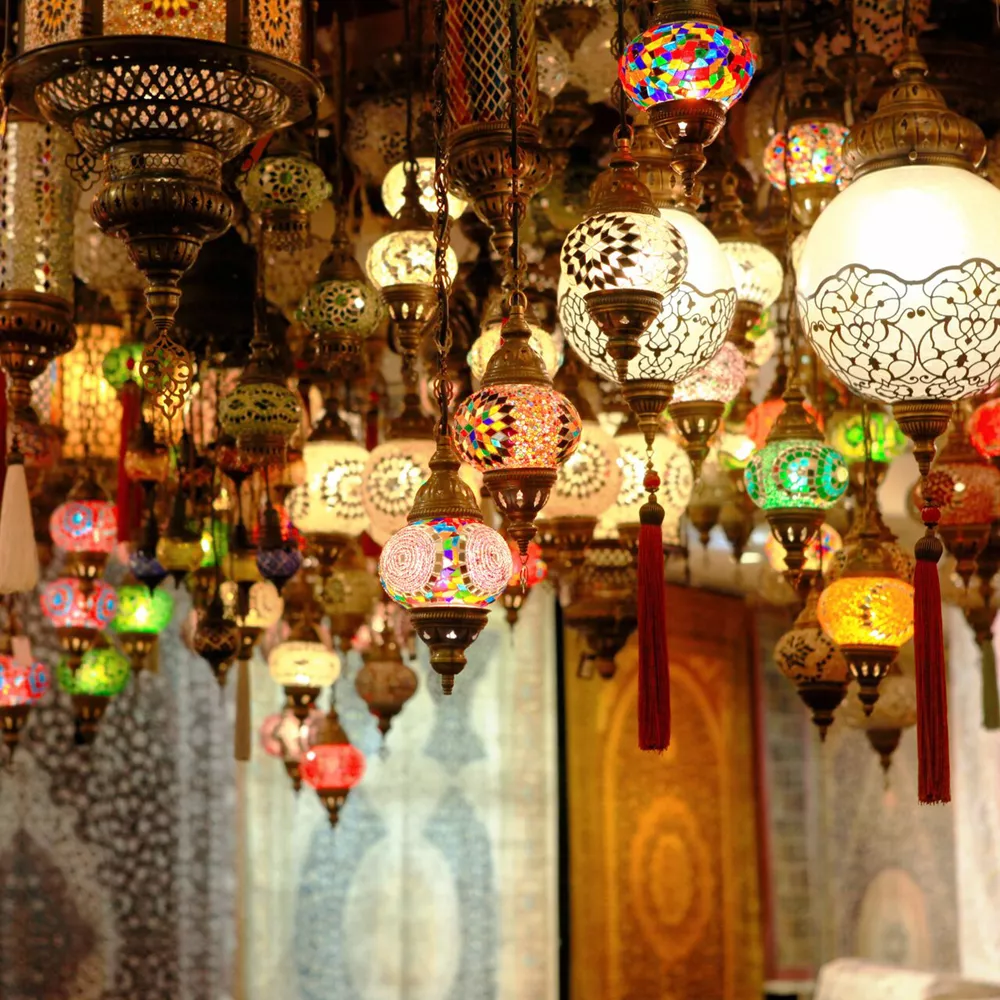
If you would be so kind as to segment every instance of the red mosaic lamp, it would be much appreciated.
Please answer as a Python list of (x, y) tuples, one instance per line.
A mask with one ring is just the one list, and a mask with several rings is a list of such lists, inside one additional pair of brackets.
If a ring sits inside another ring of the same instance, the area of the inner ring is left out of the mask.
[(301, 779), (315, 791), (328, 812), (331, 827), (336, 826), (340, 812), (350, 792), (363, 778), (366, 768), (365, 754), (351, 744), (339, 720), (335, 707), (331, 705), (330, 710), (317, 728), (310, 746), (300, 760)]

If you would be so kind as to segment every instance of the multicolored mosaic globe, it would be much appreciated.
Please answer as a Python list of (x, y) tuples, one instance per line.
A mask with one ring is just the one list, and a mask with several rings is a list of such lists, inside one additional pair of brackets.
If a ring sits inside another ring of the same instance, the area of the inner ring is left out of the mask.
[(822, 629), (842, 648), (869, 647), (898, 648), (913, 635), (913, 587), (904, 581), (888, 576), (857, 577), (845, 576), (826, 587), (819, 600), (818, 615)]
[(56, 628), (88, 628), (96, 630), (104, 630), (115, 616), (117, 609), (117, 597), (115, 588), (99, 580), (93, 581), (85, 591), (77, 578), (59, 578), (46, 586), (41, 595), (41, 607), (43, 612)]
[(481, 471), (503, 468), (557, 468), (574, 453), (580, 438), (581, 424), (577, 411), (565, 396), (548, 385), (516, 384), (489, 386), (473, 394), (457, 408), (454, 420), (454, 438), (463, 458)]
[(294, 209), (310, 213), (316, 210), (329, 196), (332, 189), (321, 168), (313, 161), (301, 156), (265, 156), (250, 170), (240, 175), (239, 185), (243, 199), (251, 211), (258, 213), (278, 209)]
[(120, 390), (130, 381), (140, 383), (139, 368), (144, 345), (138, 342), (122, 344), (111, 349), (105, 356), (102, 363), (102, 374), (106, 381), (116, 390)]
[(756, 68), (756, 58), (747, 42), (736, 33), (720, 25), (693, 21), (683, 21), (657, 25), (635, 39), (626, 47), (619, 64), (619, 78), (629, 98), (640, 108), (647, 108), (666, 101), (696, 99), (713, 100), (727, 108), (740, 99), (748, 87)]
[(53, 543), (59, 548), (67, 552), (77, 552), (110, 553), (117, 542), (117, 522), (115, 505), (108, 501), (91, 500), (81, 501), (72, 500), (59, 505), (50, 517), (49, 530)]
[(787, 180), (793, 186), (809, 184), (836, 184), (843, 168), (842, 147), (850, 129), (835, 122), (807, 122), (792, 125), (787, 134), (778, 132), (770, 140), (764, 154), (764, 170), (771, 184), (778, 190), (786, 190), (786, 140), (787, 144)]
[(763, 510), (787, 509), (825, 509), (831, 507), (843, 496), (848, 484), (848, 469), (839, 453), (823, 443), (806, 439), (795, 439), (768, 442), (753, 458), (745, 470), (745, 480), (748, 496)]
[(0, 707), (14, 707), (31, 703), (41, 698), (49, 689), (51, 681), (48, 668), (43, 662), (36, 660), (27, 665), (16, 661), (12, 655), (0, 655)]
[(383, 588), (394, 601), (405, 606), (438, 606), (461, 605), (486, 608), (502, 594), (513, 571), (513, 562), (508, 544), (498, 532), (479, 521), (466, 518), (443, 517), (421, 520), (409, 524), (391, 537), (383, 548), (379, 562), (379, 573)]

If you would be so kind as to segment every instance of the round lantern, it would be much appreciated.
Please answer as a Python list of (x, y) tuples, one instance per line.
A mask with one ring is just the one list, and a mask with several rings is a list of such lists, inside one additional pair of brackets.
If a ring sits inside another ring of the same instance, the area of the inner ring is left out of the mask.
[[(50, 536), (57, 547), (68, 553), (67, 572), (88, 584), (103, 573), (108, 557), (118, 540), (118, 531), (115, 505), (103, 497), (103, 493), (94, 482), (92, 490), (86, 487), (73, 489), (74, 494), (81, 494), (80, 498), (71, 498), (54, 510), (49, 521)], [(83, 494), (95, 493), (95, 498), (84, 498)]]
[(968, 429), (971, 443), (982, 456), (991, 460), (996, 460), (1000, 455), (1000, 399), (993, 399), (985, 402), (975, 409), (969, 420)]
[(429, 462), (435, 450), (435, 443), (430, 437), (391, 439), (380, 445), (367, 455), (362, 475), (361, 498), (371, 537), (379, 545), (385, 544), (391, 534), (404, 526), (419, 487), (429, 476)]
[(222, 432), (235, 438), (239, 453), (252, 463), (273, 463), (283, 459), (288, 441), (298, 428), (301, 417), (301, 405), (296, 394), (277, 378), (249, 375), (245, 374), (233, 392), (222, 399), (219, 409), (219, 421)]
[[(404, 190), (406, 182), (406, 161), (400, 161), (393, 165), (384, 176), (381, 189), (383, 203), (388, 213), (394, 217), (400, 212), (404, 204)], [(435, 158), (431, 157), (416, 157), (415, 162), (417, 167), (416, 179), (420, 194), (420, 206), (434, 217), (438, 213), (437, 198), (434, 188)], [(467, 204), (465, 200), (450, 192), (447, 196), (449, 217), (457, 220), (464, 212)]]
[(157, 636), (169, 626), (173, 615), (174, 599), (167, 591), (152, 590), (143, 585), (127, 584), (117, 590), (118, 606), (116, 615), (109, 624), (109, 628), (118, 635), (125, 653), (136, 670), (141, 670), (156, 643)]
[[(505, 320), (500, 313), (499, 308), (482, 323), (480, 335), (473, 343), (467, 354), (467, 360), (474, 377), (481, 380), (485, 373), (489, 362), (501, 345)], [(554, 376), (560, 364), (560, 354), (552, 335), (528, 317), (528, 323), (530, 334), (529, 342), (531, 347), (540, 358), (549, 376)]]
[(339, 641), (342, 652), (348, 650), (357, 632), (370, 619), (374, 605), (383, 598), (383, 592), (377, 577), (368, 568), (360, 546), (352, 546), (341, 556), (329, 577), (325, 580), (319, 599), (328, 617), (331, 634)]
[(82, 744), (90, 744), (95, 739), (99, 725), (112, 698), (121, 693), (127, 684), (131, 673), (128, 658), (109, 645), (91, 649), (84, 653), (76, 670), (66, 661), (61, 662), (57, 669), (57, 679), (60, 689), (71, 695), (74, 708), (76, 742)]
[(812, 720), (819, 730), (821, 739), (825, 739), (829, 726), (833, 723), (834, 712), (843, 700), (848, 688), (849, 674), (848, 662), (838, 646), (823, 629), (819, 620), (818, 605), (822, 591), (821, 583), (818, 579), (810, 589), (804, 607), (797, 617), (791, 629), (780, 638), (775, 648), (774, 657), (777, 667), (795, 686), (799, 696), (811, 712)]
[(234, 622), (225, 617), (221, 594), (217, 592), (205, 611), (199, 612), (192, 642), (192, 649), (208, 663), (220, 688), (224, 687), (230, 666), (240, 650), (240, 640), (238, 628)]
[(40, 660), (22, 664), (10, 654), (0, 654), (0, 727), (4, 746), (8, 748), (8, 762), (11, 760), (32, 704), (40, 699), (49, 689), (51, 681), (48, 668)]
[(86, 587), (76, 578), (60, 578), (48, 584), (42, 592), (41, 603), (42, 611), (54, 626), (62, 649), (72, 670), (79, 665), (82, 655), (92, 648), (100, 632), (104, 630), (114, 617), (117, 609), (117, 598), (115, 589), (99, 580)]
[(789, 184), (792, 189), (792, 207), (799, 222), (809, 229), (837, 193), (837, 183), (843, 171), (843, 147), (850, 130), (836, 121), (802, 121), (792, 124), (786, 133), (779, 132), (772, 137), (764, 153), (764, 169), (770, 183), (779, 191), (784, 191)]
[(302, 780), (316, 791), (327, 810), (331, 826), (336, 826), (342, 808), (350, 791), (364, 776), (366, 765), (364, 754), (350, 743), (340, 723), (335, 709), (331, 706), (330, 711), (317, 727), (309, 748), (301, 759), (300, 766)]
[(102, 373), (104, 378), (115, 390), (120, 391), (129, 383), (141, 383), (139, 372), (139, 367), (142, 355), (143, 345), (137, 342), (126, 342), (110, 349), (105, 356), (102, 363)]
[(874, 751), (878, 754), (881, 767), (887, 779), (893, 755), (898, 747), (903, 730), (917, 726), (917, 698), (915, 680), (895, 666), (881, 682), (879, 698), (870, 714), (866, 714), (864, 705), (859, 698), (852, 697), (853, 691), (849, 690), (848, 697), (840, 714), (846, 725), (863, 731)]
[[(864, 484), (865, 454), (865, 421), (862, 409), (848, 409), (834, 412), (826, 432), (830, 445), (838, 451), (848, 464), (852, 487), (857, 493)], [(876, 486), (883, 480), (890, 462), (905, 451), (906, 439), (895, 420), (886, 412), (873, 408), (868, 414), (869, 451), (873, 475), (873, 482)]]
[(322, 689), (334, 683), (341, 673), (341, 665), (339, 657), (321, 641), (314, 627), (307, 627), (293, 631), (292, 637), (274, 646), (268, 657), (268, 666), (272, 679), (285, 690), (287, 707), (301, 719), (306, 719)]
[(267, 716), (261, 724), (259, 731), (260, 745), (268, 756), (281, 758), (296, 793), (300, 790), (302, 783), (300, 765), (302, 756), (307, 752), (312, 736), (312, 731), (323, 718), (323, 713), (315, 709), (304, 723), (289, 711)]
[(418, 684), (417, 674), (403, 661), (398, 645), (390, 638), (382, 644), (372, 644), (364, 655), (364, 664), (355, 679), (355, 687), (358, 694), (367, 705), (371, 714), (377, 718), (379, 730), (384, 737), (388, 734), (392, 721), (402, 710), (408, 700), (415, 694)]

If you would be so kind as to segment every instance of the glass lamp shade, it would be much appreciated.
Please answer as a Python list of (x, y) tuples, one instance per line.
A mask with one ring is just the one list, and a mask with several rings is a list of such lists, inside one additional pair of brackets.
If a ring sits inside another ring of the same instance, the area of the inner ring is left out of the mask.
[(538, 41), (537, 50), (537, 59), (538, 75), (537, 80), (539, 92), (549, 98), (554, 99), (565, 88), (570, 78), (570, 68), (569, 59), (564, 48), (553, 40)]
[(615, 439), (605, 432), (596, 420), (584, 420), (581, 425), (580, 441), (574, 453), (559, 467), (556, 481), (544, 510), (545, 518), (589, 517), (598, 518), (614, 504), (622, 487), (623, 477), (619, 446)]
[[(371, 184), (378, 184), (394, 163), (399, 162), (406, 154), (407, 96), (401, 93), (381, 93), (361, 103), (352, 117), (346, 134), (345, 151), (352, 162)], [(422, 100), (422, 95), (415, 95), (416, 102)]]
[(427, 606), (460, 606), (486, 608), (502, 594), (514, 570), (509, 545), (498, 532), (478, 521), (460, 517), (442, 517), (414, 521), (393, 535), (383, 547), (379, 562), (379, 573), (383, 588), (394, 601), (406, 607)]
[[(382, 182), (381, 192), (384, 205), (389, 214), (394, 217), (398, 215), (404, 204), (404, 188), (406, 180), (406, 161), (401, 161), (393, 165), (386, 174)], [(420, 205), (435, 218), (437, 213), (437, 199), (434, 186), (435, 161), (433, 157), (417, 157), (417, 183), (420, 190)], [(447, 196), (449, 216), (453, 219), (459, 218), (465, 210), (467, 201), (449, 192)]]
[[(647, 500), (647, 492), (643, 485), (646, 469), (646, 442), (641, 432), (636, 431), (616, 434), (615, 441), (619, 448), (619, 464), (622, 474), (622, 483), (615, 504), (607, 510), (601, 519), (599, 530), (614, 532), (621, 525), (638, 524), (640, 508)], [(653, 464), (661, 479), (658, 499), (665, 512), (664, 525), (679, 521), (689, 503), (693, 489), (693, 477), (691, 463), (681, 446), (671, 437), (662, 433), (657, 436), (653, 450)]]
[(968, 430), (971, 443), (981, 455), (988, 459), (993, 459), (1000, 454), (1000, 398), (982, 403), (972, 414), (968, 423)]
[(782, 291), (784, 280), (784, 270), (778, 258), (762, 244), (742, 240), (726, 241), (720, 244), (730, 264), (735, 282), (737, 299), (763, 309), (768, 308), (777, 300)]
[(838, 646), (820, 626), (809, 624), (803, 626), (796, 626), (782, 635), (775, 647), (774, 661), (781, 673), (797, 684), (812, 682), (846, 684), (849, 671), (847, 662)]
[(85, 695), (109, 698), (118, 695), (127, 685), (131, 673), (130, 660), (113, 647), (103, 647), (90, 650), (83, 654), (80, 665), (74, 673), (66, 661), (61, 661), (57, 668), (57, 681), (61, 690), (71, 695)]
[[(855, 410), (841, 410), (832, 415), (827, 432), (828, 441), (844, 458), (849, 464), (865, 462), (864, 431), (864, 421), (862, 412)], [(870, 410), (868, 420), (871, 458), (875, 462), (887, 464), (904, 452), (906, 447), (906, 438), (896, 422), (889, 414), (880, 410)]]
[[(784, 400), (780, 398), (772, 398), (763, 401), (755, 406), (747, 416), (745, 423), (745, 432), (752, 440), (758, 450), (763, 448), (772, 429), (785, 406)], [(811, 402), (805, 400), (803, 404), (806, 411), (822, 431), (823, 419)]]
[(110, 349), (105, 356), (102, 363), (102, 375), (112, 388), (119, 391), (130, 382), (141, 383), (139, 372), (139, 365), (141, 361), (143, 349), (143, 343), (134, 342), (121, 344)]
[(681, 233), (665, 217), (631, 211), (611, 211), (589, 216), (572, 229), (564, 241), (561, 252), (561, 272), (581, 295), (606, 290), (642, 290), (667, 295), (676, 290), (688, 268), (688, 248)]
[(62, 550), (69, 552), (111, 553), (118, 540), (118, 532), (115, 505), (109, 501), (93, 500), (70, 500), (58, 506), (50, 517), (49, 528), (53, 543)]
[(820, 357), (833, 374), (858, 394), (888, 403), (912, 399), (955, 400), (987, 389), (1000, 365), (1000, 324), (994, 323), (994, 289), (1000, 276), (1000, 191), (974, 173), (951, 166), (916, 164), (865, 173), (834, 198), (815, 223), (807, 240), (798, 274), (798, 291), (804, 302), (803, 323)]
[(223, 398), (219, 407), (219, 422), (223, 433), (235, 438), (240, 448), (256, 439), (267, 440), (280, 438), (287, 442), (298, 428), (302, 413), (300, 401), (296, 394), (286, 386), (270, 382), (248, 382), (239, 384), (233, 392)]
[(429, 461), (435, 450), (435, 443), (429, 439), (394, 439), (381, 444), (369, 454), (363, 471), (361, 492), (363, 508), (369, 523), (369, 533), (377, 544), (384, 545), (392, 533), (404, 527), (418, 489), (430, 476)]
[(102, 630), (108, 626), (117, 613), (117, 596), (114, 588), (100, 580), (92, 581), (86, 592), (76, 578), (59, 578), (46, 586), (41, 595), (41, 609), (55, 628), (75, 628)]
[(746, 381), (746, 362), (740, 350), (733, 344), (727, 342), (722, 345), (717, 354), (703, 366), (677, 384), (674, 391), (672, 402), (703, 401), (713, 401), (728, 403), (736, 397)]
[(169, 571), (159, 562), (155, 555), (138, 549), (129, 555), (129, 568), (134, 576), (148, 585), (155, 588), (167, 577)]
[(457, 407), (454, 419), (454, 438), (460, 455), (474, 467), (483, 472), (494, 469), (557, 469), (575, 452), (581, 429), (579, 414), (566, 397), (548, 385), (516, 383), (495, 385), (478, 390)]
[(290, 493), (288, 499), (288, 511), (300, 531), (306, 535), (336, 533), (357, 537), (368, 527), (368, 519), (362, 500), (362, 487), (364, 470), (370, 454), (364, 447), (354, 441), (307, 441), (303, 450), (306, 472), (306, 482)]
[[(548, 575), (548, 567), (542, 556), (542, 550), (539, 544), (531, 540), (528, 546), (528, 553), (524, 565), (524, 585), (529, 589), (544, 581)], [(522, 584), (521, 561), (520, 551), (515, 543), (509, 541), (513, 570), (507, 584), (509, 588), (521, 588)]]
[(340, 675), (341, 665), (338, 655), (320, 641), (289, 639), (277, 644), (268, 655), (268, 666), (271, 677), (278, 684), (285, 687), (322, 688), (334, 683)]
[[(489, 361), (502, 344), (503, 320), (492, 319), (483, 324), (480, 335), (473, 343), (467, 354), (467, 360), (474, 377), (481, 380), (486, 370)], [(529, 322), (531, 332), (529, 344), (542, 361), (549, 376), (553, 376), (558, 369), (561, 362), (560, 352), (551, 334), (542, 328)]]
[(35, 660), (28, 664), (18, 663), (12, 655), (0, 655), (0, 708), (15, 707), (30, 704), (38, 700), (49, 690), (51, 682), (48, 667), (40, 661)]
[(384, 310), (380, 295), (367, 281), (332, 278), (327, 280), (317, 281), (310, 285), (296, 313), (296, 318), (315, 334), (336, 332), (355, 335), (362, 338), (367, 337), (376, 330), (384, 315)]
[(195, 570), (199, 567), (204, 556), (200, 536), (192, 534), (175, 536), (169, 535), (162, 536), (157, 542), (156, 559), (168, 572), (182, 576)]
[(239, 185), (243, 200), (252, 212), (259, 214), (276, 210), (289, 209), (311, 214), (329, 197), (332, 189), (321, 168), (308, 157), (291, 155), (263, 156), (250, 170), (241, 174)]
[[(717, 240), (705, 226), (693, 216), (677, 209), (663, 209), (660, 214), (681, 234), (688, 249), (688, 267), (682, 283), (665, 298), (660, 312), (641, 341), (639, 354), (629, 362), (629, 378), (634, 379), (655, 379), (676, 383), (702, 366), (717, 353), (729, 331), (736, 308), (735, 285), (731, 267)], [(607, 340), (592, 319), (583, 297), (589, 290), (564, 272), (560, 277), (558, 289), (558, 308), (560, 320), (567, 339), (588, 366), (604, 379), (617, 382), (617, 372), (614, 362), (606, 353)]]
[(745, 434), (739, 432), (722, 429), (718, 436), (718, 459), (720, 464), (724, 469), (732, 471), (745, 469), (756, 450), (756, 446), (752, 438)]
[[(434, 233), (430, 230), (416, 229), (407, 229), (390, 232), (379, 238), (370, 248), (366, 262), (366, 269), (370, 280), (379, 288), (388, 288), (400, 285), (432, 285), (434, 281), (436, 245)], [(454, 250), (449, 246), (446, 257), (446, 263), (449, 285), (453, 282), (458, 270), (458, 262)]]
[(936, 461), (926, 481), (918, 482), (914, 492), (914, 498), (919, 510), (924, 504), (923, 496), (930, 494), (946, 498), (946, 502), (939, 501), (940, 526), (956, 526), (987, 525), (1000, 515), (1000, 471), (991, 465), (983, 463)]
[[(805, 550), (805, 562), (803, 568), (806, 572), (816, 572), (821, 571), (825, 574), (834, 563), (837, 553), (843, 550), (843, 541), (840, 534), (829, 525), (824, 524), (819, 531), (808, 543)], [(764, 545), (764, 553), (772, 569), (783, 574), (787, 569), (785, 547), (772, 535), (767, 538)]]
[(819, 601), (818, 615), (821, 626), (834, 642), (846, 651), (852, 647), (897, 648), (905, 643), (913, 634), (913, 587), (904, 581), (886, 576), (844, 576), (825, 587)]
[(845, 493), (848, 483), (848, 470), (839, 453), (821, 442), (807, 439), (769, 441), (751, 460), (745, 471), (745, 482), (748, 496), (763, 510), (814, 509), (826, 509), (833, 506)]
[(914, 727), (917, 723), (917, 699), (915, 679), (894, 669), (879, 684), (879, 697), (870, 714), (866, 716), (862, 702), (857, 696), (857, 685), (850, 688), (840, 713), (844, 723), (852, 728), (864, 730), (899, 730)]
[(174, 599), (168, 591), (156, 589), (151, 592), (146, 586), (136, 585), (124, 585), (117, 590), (118, 605), (117, 612), (109, 627), (113, 632), (158, 634), (170, 625), (174, 607)]
[(323, 716), (319, 710), (313, 709), (305, 723), (290, 711), (268, 715), (261, 724), (259, 734), (261, 748), (269, 756), (289, 761), (298, 761), (308, 748), (312, 726)]
[(629, 43), (620, 59), (619, 78), (629, 98), (640, 108), (648, 108), (666, 101), (699, 99), (715, 101), (727, 109), (741, 97), (749, 85), (756, 67), (755, 55), (745, 40), (731, 30), (719, 25), (690, 20), (671, 22), (655, 25)]
[(780, 132), (773, 136), (765, 149), (763, 165), (767, 178), (776, 189), (784, 191), (786, 187), (786, 142), (787, 146), (787, 180), (792, 186), (812, 184), (836, 185), (843, 168), (843, 144), (850, 130), (838, 123), (829, 122), (805, 122), (793, 124), (787, 134)]
[(363, 753), (350, 743), (313, 745), (301, 759), (301, 775), (306, 784), (318, 791), (329, 790), (347, 790), (352, 788), (362, 780), (366, 769), (366, 761)]
[(249, 586), (248, 607), (245, 614), (240, 614), (238, 597), (239, 589), (235, 581), (223, 581), (221, 588), (221, 594), (225, 617), (234, 621), (240, 627), (264, 630), (271, 628), (280, 620), (284, 609), (284, 602), (274, 584), (267, 580), (261, 580)]

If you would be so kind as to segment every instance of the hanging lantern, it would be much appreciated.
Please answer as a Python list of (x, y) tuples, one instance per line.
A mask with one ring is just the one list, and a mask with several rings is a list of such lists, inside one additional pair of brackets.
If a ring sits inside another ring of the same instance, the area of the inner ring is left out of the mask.
[(217, 591), (206, 611), (199, 613), (197, 625), (194, 631), (192, 646), (194, 652), (207, 661), (220, 688), (225, 686), (229, 668), (240, 649), (239, 629), (234, 622), (225, 617), (221, 593)]
[(102, 581), (97, 580), (87, 587), (77, 578), (60, 578), (48, 584), (41, 594), (41, 609), (55, 628), (61, 649), (65, 655), (69, 669), (77, 669), (85, 652), (92, 648), (100, 632), (104, 630), (115, 616), (117, 609), (117, 598), (115, 589)]
[(131, 672), (128, 658), (111, 646), (100, 646), (84, 652), (77, 668), (64, 660), (58, 666), (56, 674), (59, 688), (71, 696), (74, 709), (76, 743), (84, 745), (92, 744), (96, 737), (99, 725), (111, 700), (123, 691), (129, 680)]
[(330, 632), (339, 640), (341, 651), (347, 651), (359, 629), (370, 619), (374, 605), (384, 596), (377, 577), (368, 569), (361, 547), (355, 544), (348, 548), (339, 559), (330, 576), (325, 580), (320, 596), (320, 601), (328, 617)]
[(313, 34), (303, 26), (304, 5), (295, 1), (274, 14), (257, 0), (247, 5), (234, 0), (184, 7), (183, 16), (165, 17), (163, 5), (138, 6), (119, 0), (76, 0), (54, 20), (39, 0), (24, 5), (20, 56), (9, 65), (6, 84), (19, 113), (38, 119), (40, 107), (49, 121), (72, 133), (84, 153), (79, 165), (102, 161), (104, 182), (94, 201), (94, 216), (103, 231), (126, 242), (132, 261), (147, 278), (147, 300), (159, 335), (146, 349), (142, 365), (145, 385), (171, 414), (182, 404), (193, 375), (191, 355), (168, 336), (180, 298), (179, 281), (193, 263), (202, 244), (228, 229), (234, 207), (222, 184), (222, 166), (262, 135), (304, 117), (320, 93), (316, 80), (296, 63), (309, 55), (303, 50)]
[(49, 522), (49, 530), (53, 543), (67, 554), (66, 570), (86, 587), (103, 574), (110, 553), (117, 542), (118, 530), (115, 505), (107, 500), (107, 495), (94, 478), (91, 470), (71, 491), (69, 499), (54, 510)]
[(189, 573), (193, 573), (199, 566), (203, 557), (200, 533), (193, 528), (187, 514), (185, 491), (179, 488), (175, 492), (173, 500), (171, 514), (165, 534), (157, 539), (155, 549), (155, 558), (162, 568), (174, 577), (175, 582), (179, 585)]
[(598, 9), (598, 0), (538, 0), (538, 17), (550, 34), (554, 36), (566, 51), (570, 57), (574, 56), (585, 38), (598, 27), (600, 20), (600, 13)]
[(692, 527), (697, 531), (703, 548), (708, 548), (712, 529), (719, 523), (722, 507), (729, 495), (729, 476), (716, 464), (712, 461), (702, 469), (701, 474), (695, 481), (686, 509), (687, 515)]
[(306, 536), (319, 561), (321, 575), (327, 578), (341, 551), (366, 530), (368, 521), (362, 501), (363, 474), (368, 457), (368, 451), (353, 439), (350, 429), (340, 416), (334, 400), (328, 400), (324, 416), (314, 429), (303, 449), (307, 477), (303, 485), (293, 490), (288, 499), (288, 510), (300, 531)]
[(637, 609), (636, 600), (637, 578), (634, 557), (617, 541), (612, 538), (595, 540), (589, 548), (574, 587), (574, 600), (563, 610), (567, 626), (581, 633), (587, 642), (589, 653), (582, 658), (579, 670), (581, 676), (590, 677), (595, 669), (603, 679), (613, 678), (617, 668), (615, 658), (637, 627)]
[(914, 678), (903, 673), (898, 666), (894, 666), (881, 682), (879, 698), (871, 713), (867, 714), (860, 699), (853, 697), (856, 688), (853, 684), (840, 713), (845, 724), (853, 728), (862, 730), (879, 758), (881, 767), (887, 780), (893, 755), (898, 747), (903, 731), (917, 725), (917, 696)]
[(664, 144), (672, 151), (675, 170), (684, 183), (686, 194), (691, 195), (696, 176), (706, 163), (704, 149), (714, 141), (725, 123), (727, 109), (737, 102), (748, 87), (756, 67), (756, 57), (745, 40), (721, 24), (714, 0), (664, 0), (655, 9), (654, 24), (625, 48), (619, 62), (619, 78), (626, 94), (637, 107), (649, 110), (650, 120)]
[[(489, 361), (501, 346), (503, 335), (503, 329), (508, 317), (504, 316), (504, 304), (502, 296), (486, 305), (484, 321), (481, 326), (480, 335), (473, 343), (467, 354), (467, 360), (474, 378), (481, 380), (485, 374)], [(542, 361), (548, 376), (554, 377), (561, 363), (560, 353), (552, 336), (538, 324), (529, 306), (526, 310), (526, 318), (530, 331), (529, 344)]]
[[(835, 411), (826, 430), (829, 444), (840, 453), (847, 463), (852, 491), (858, 496), (864, 486), (865, 464), (865, 420), (861, 407)], [(870, 486), (877, 488), (883, 481), (890, 462), (905, 451), (906, 439), (895, 420), (886, 412), (873, 408), (868, 414), (868, 423), (870, 459), (873, 476)]]
[(9, 654), (0, 654), (0, 728), (4, 745), (8, 750), (8, 763), (12, 760), (14, 751), (18, 745), (20, 733), (25, 725), (32, 704), (41, 699), (50, 687), (49, 669), (41, 661), (33, 660), (23, 664)]
[(534, 519), (545, 504), (557, 477), (557, 470), (575, 451), (580, 435), (579, 414), (565, 396), (555, 390), (537, 355), (529, 346), (530, 332), (524, 317), (523, 295), (512, 303), (502, 348), (492, 357), (480, 388), (458, 407), (454, 420), (454, 436), (461, 454), (479, 471), (499, 510), (508, 520), (508, 534), (518, 543), (523, 557), (535, 532)]
[(755, 527), (755, 515), (757, 508), (747, 494), (741, 471), (727, 470), (730, 480), (730, 489), (719, 512), (719, 524), (730, 546), (735, 560), (740, 562)]
[(822, 577), (814, 578), (803, 607), (790, 630), (779, 639), (774, 652), (774, 660), (779, 670), (795, 685), (798, 695), (810, 711), (813, 723), (818, 727), (821, 739), (825, 740), (829, 726), (833, 724), (835, 711), (847, 694), (849, 679), (848, 661), (820, 624), (818, 613), (818, 603), (823, 590)]
[(308, 750), (313, 731), (323, 718), (323, 713), (316, 708), (304, 723), (287, 710), (280, 713), (267, 716), (261, 724), (259, 731), (260, 746), (268, 756), (280, 758), (283, 762), (287, 774), (296, 793), (301, 789), (302, 781), (300, 766), (302, 757)]
[(515, 544), (511, 542), (512, 563), (514, 568), (503, 595), (503, 604), (506, 611), (506, 619), (511, 628), (516, 624), (520, 610), (527, 597), (529, 590), (547, 578), (548, 569), (540, 547), (536, 542), (529, 543), (527, 555), (524, 559), (520, 569), (516, 568), (520, 554)]
[(366, 763), (363, 753), (351, 744), (339, 721), (335, 707), (331, 705), (329, 712), (317, 726), (308, 749), (301, 759), (300, 766), (301, 776), (304, 782), (314, 789), (327, 810), (331, 827), (336, 825), (342, 808), (351, 789), (361, 781), (365, 773)]
[[(802, 573), (813, 578), (829, 573), (838, 553), (842, 551), (844, 543), (840, 534), (828, 524), (824, 523), (805, 549)], [(779, 541), (772, 535), (767, 538), (764, 545), (764, 554), (770, 566), (775, 572), (783, 573), (787, 572), (786, 551)]]
[[(389, 215), (395, 218), (400, 214), (405, 202), (405, 190), (407, 178), (407, 162), (403, 160), (394, 164), (385, 175), (381, 187), (381, 193), (384, 206)], [(435, 162), (434, 157), (417, 156), (415, 160), (416, 166), (416, 180), (419, 192), (419, 203), (424, 210), (433, 216), (437, 211), (437, 200), (434, 188), (434, 176)], [(452, 193), (447, 193), (448, 216), (453, 220), (457, 219), (464, 213), (468, 202)]]
[(879, 536), (871, 511), (864, 507), (858, 537), (847, 547), (844, 567), (835, 580), (828, 584), (819, 601), (817, 612), (821, 627), (840, 648), (860, 689), (859, 697), (869, 714), (879, 697), (879, 686), (897, 655), (900, 647), (913, 635), (913, 586), (901, 578)]
[(220, 589), (225, 617), (233, 621), (238, 629), (240, 646), (237, 658), (243, 662), (249, 661), (260, 634), (275, 625), (280, 620), (284, 607), (284, 602), (275, 585), (267, 580), (241, 584), (228, 580), (223, 582)]
[(258, 568), (262, 577), (275, 585), (279, 592), (286, 582), (297, 573), (302, 564), (302, 555), (295, 537), (285, 537), (277, 509), (269, 502), (263, 513), (263, 527), (256, 558)]
[(418, 492), (406, 526), (391, 537), (381, 551), (379, 573), (383, 589), (395, 601), (407, 608), (417, 634), (430, 647), (432, 667), (441, 675), (443, 693), (452, 692), (455, 677), (466, 665), (465, 651), (486, 625), (489, 607), (502, 594), (514, 569), (507, 543), (499, 533), (485, 525), (475, 497), (470, 488), (457, 477), (459, 465), (449, 439), (441, 437), (430, 464), (431, 476)]
[(139, 671), (143, 669), (149, 655), (155, 647), (158, 635), (168, 627), (172, 619), (175, 599), (165, 590), (151, 590), (143, 585), (127, 584), (117, 590), (118, 603), (116, 615), (109, 624), (110, 630), (117, 634), (123, 650), (130, 660), (133, 669)]
[(390, 636), (381, 644), (373, 643), (364, 654), (364, 664), (355, 679), (355, 687), (358, 694), (367, 705), (371, 714), (377, 718), (379, 731), (384, 738), (388, 733), (393, 720), (402, 710), (407, 702), (416, 692), (418, 685), (418, 675), (403, 661), (397, 642)]
[(286, 130), (272, 140), (266, 153), (247, 171), (241, 172), (237, 182), (242, 198), (251, 211), (260, 217), (266, 245), (276, 252), (292, 252), (304, 250), (310, 224), (310, 218), (330, 196), (332, 188), (323, 171), (303, 149), (296, 149), (290, 142), (291, 134)]
[(793, 382), (784, 394), (785, 407), (774, 425), (763, 448), (752, 459), (745, 471), (746, 493), (763, 510), (774, 537), (784, 547), (789, 580), (795, 588), (799, 585), (804, 566), (806, 549), (821, 527), (825, 511), (834, 505), (846, 491), (848, 478), (847, 468), (839, 454), (823, 443), (822, 434), (803, 406), (805, 396)]

